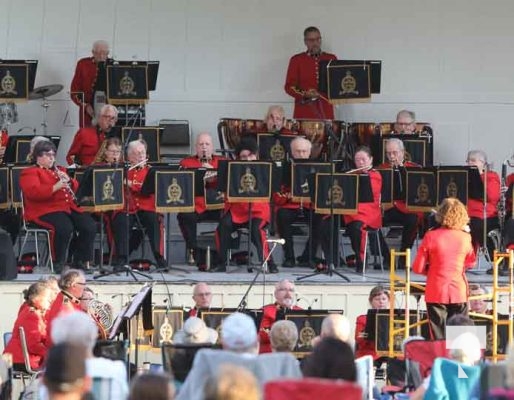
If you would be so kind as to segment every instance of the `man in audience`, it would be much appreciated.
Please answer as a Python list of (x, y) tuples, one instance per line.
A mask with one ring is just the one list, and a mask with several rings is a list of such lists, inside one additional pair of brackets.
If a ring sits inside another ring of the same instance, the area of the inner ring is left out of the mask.
[[(186, 244), (188, 255), (188, 264), (193, 265), (198, 262), (197, 245), (197, 223), (204, 221), (218, 221), (220, 217), (220, 210), (208, 210), (203, 194), (202, 196), (195, 196), (195, 212), (185, 212), (177, 214), (177, 219)], [(203, 168), (209, 170), (217, 169), (220, 161), (225, 159), (223, 157), (214, 155), (214, 148), (212, 138), (210, 134), (205, 132), (199, 134), (196, 139), (195, 146), (195, 154), (180, 161), (181, 168), (192, 169)], [(206, 171), (204, 179), (204, 189), (206, 190), (210, 188), (215, 189), (217, 184), (216, 176), (210, 171)]]
[(255, 377), (250, 371), (243, 367), (227, 364), (222, 366), (216, 375), (210, 377), (207, 381), (205, 387), (205, 395), (204, 400), (258, 400), (262, 398), (259, 390), (258, 383)]
[(201, 309), (206, 309), (210, 308), (212, 299), (212, 292), (208, 284), (204, 282), (199, 282), (194, 286), (193, 291), (193, 295), (192, 297), (195, 303), (194, 307), (189, 311), (189, 317), (193, 317), (198, 316), (198, 311)]
[(416, 134), (416, 126), (415, 113), (412, 111), (406, 110), (402, 110), (398, 112), (394, 126), (394, 134)]
[(322, 322), (320, 335), (316, 337), (312, 340), (312, 345), (314, 346), (319, 343), (320, 340), (326, 337), (330, 337), (335, 338), (347, 343), (351, 342), (352, 335), (351, 334), (351, 328), (350, 323), (347, 317), (340, 314), (331, 314), (324, 318)]
[(263, 313), (259, 330), (260, 353), (268, 353), (272, 351), (270, 339), (270, 330), (277, 319), (284, 319), (284, 313), (288, 310), (300, 310), (301, 308), (295, 305), (295, 288), (294, 283), (286, 279), (283, 279), (276, 284), (274, 293), (275, 299), (275, 303), (263, 306)]
[(43, 378), (43, 382), (48, 392), (48, 400), (80, 400), (90, 389), (92, 385), (91, 379), (86, 372), (86, 350), (82, 346), (66, 343), (54, 345), (49, 351)]

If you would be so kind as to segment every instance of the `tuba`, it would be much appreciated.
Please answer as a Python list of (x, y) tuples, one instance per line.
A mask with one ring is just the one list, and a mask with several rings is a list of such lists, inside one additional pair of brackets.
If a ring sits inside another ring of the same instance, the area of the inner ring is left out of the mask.
[(108, 304), (95, 299), (91, 299), (88, 304), (87, 312), (93, 319), (98, 327), (99, 335), (99, 339), (104, 340), (108, 338), (110, 330), (114, 323), (114, 319), (112, 309), (112, 307)]

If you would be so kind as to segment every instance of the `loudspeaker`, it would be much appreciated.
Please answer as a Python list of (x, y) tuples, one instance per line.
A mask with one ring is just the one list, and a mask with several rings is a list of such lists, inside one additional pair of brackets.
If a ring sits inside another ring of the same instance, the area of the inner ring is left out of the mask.
[(16, 260), (13, 249), (13, 246), (10, 235), (4, 230), (0, 228), (0, 280), (13, 280), (17, 278), (17, 265)]

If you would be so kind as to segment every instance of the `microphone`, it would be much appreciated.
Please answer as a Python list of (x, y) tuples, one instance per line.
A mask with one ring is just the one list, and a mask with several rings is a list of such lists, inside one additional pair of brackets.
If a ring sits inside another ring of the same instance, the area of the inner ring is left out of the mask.
[(113, 295), (112, 294), (111, 299), (114, 299), (115, 298), (123, 295), (123, 293), (118, 293)]
[(301, 296), (297, 296), (296, 299), (297, 304), (300, 300), (301, 300), (308, 304), (308, 310), (311, 310), (313, 304), (318, 302), (318, 298), (314, 298), (313, 300), (309, 302), (310, 301), (306, 298)]
[(266, 242), (270, 243), (274, 243), (282, 245), (286, 244), (285, 243), (285, 239), (279, 238), (281, 239), (267, 239)]

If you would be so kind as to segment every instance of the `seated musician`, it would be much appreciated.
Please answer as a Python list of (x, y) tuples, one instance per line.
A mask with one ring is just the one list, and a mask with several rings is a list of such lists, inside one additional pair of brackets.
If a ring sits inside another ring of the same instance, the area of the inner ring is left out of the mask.
[[(218, 221), (221, 215), (220, 210), (207, 210), (204, 196), (195, 196), (195, 211), (187, 213), (177, 213), (177, 219), (188, 250), (188, 264), (193, 265), (198, 261), (197, 252), (197, 223), (204, 221)], [(219, 161), (225, 158), (214, 155), (214, 150), (212, 138), (209, 133), (200, 133), (196, 139), (195, 148), (196, 154), (181, 160), (180, 166), (184, 168), (196, 168), (217, 169)], [(206, 187), (216, 188), (216, 179), (214, 176), (205, 180)]]
[[(216, 231), (216, 243), (218, 254), (215, 268), (211, 269), (211, 272), (226, 272), (227, 254), (230, 245), (232, 232), (240, 227), (247, 226), (249, 219), (250, 203), (246, 202), (236, 202), (230, 203), (226, 200), (224, 212)], [(255, 245), (259, 263), (268, 257), (269, 250), (265, 228), (270, 223), (270, 206), (269, 202), (258, 202), (251, 205), (251, 219), (252, 221), (250, 234), (252, 243)], [(248, 136), (241, 139), (236, 149), (236, 154), (239, 160), (246, 161), (257, 161), (258, 151), (257, 143), (253, 137)], [(268, 261), (269, 272), (273, 273), (277, 273), (278, 269), (270, 257)]]
[[(470, 219), (469, 224), (471, 231), (472, 242), (476, 252), (485, 245), (489, 256), (492, 261), (495, 248), (495, 244), (491, 238), (487, 236), (487, 243), (484, 245), (484, 229), (486, 234), (492, 230), (499, 228), (499, 224), (497, 208), (500, 198), (500, 179), (498, 174), (488, 168), (487, 157), (486, 153), (481, 150), (473, 150), (468, 152), (466, 161), (469, 166), (475, 166), (478, 168), (482, 182), (486, 179), (484, 186), (487, 186), (487, 192), (484, 199), (478, 199), (468, 198), (467, 209)], [(486, 272), (492, 274), (492, 268)], [(484, 209), (486, 218), (484, 221)]]
[(47, 335), (45, 314), (50, 307), (51, 294), (51, 290), (45, 282), (40, 281), (32, 284), (26, 292), (25, 298), (27, 306), (22, 309), (18, 315), (12, 330), (12, 336), (3, 353), (12, 353), (14, 369), (18, 371), (26, 371), (19, 331), (20, 326), (24, 328), (31, 369), (40, 369), (43, 365), (49, 346), (47, 339)]
[(96, 156), (94, 163), (96, 165), (116, 165), (120, 164), (123, 160), (122, 153), (122, 144), (121, 140), (117, 137), (109, 137), (102, 143), (101, 147)]
[[(366, 228), (379, 229), (382, 225), (382, 214), (380, 206), (380, 201), (382, 182), (382, 178), (379, 172), (372, 168), (373, 158), (371, 154), (371, 150), (366, 146), (361, 146), (356, 149), (354, 157), (355, 165), (357, 169), (357, 173), (366, 173), (370, 176), (370, 181), (373, 198), (373, 202), (359, 202), (357, 212), (357, 214), (349, 215), (344, 215), (343, 217), (355, 256), (356, 260), (356, 272), (360, 273), (363, 269), (365, 245)], [(389, 254), (382, 254), (386, 265), (389, 261)]]
[(116, 107), (107, 104), (102, 107), (98, 116), (97, 126), (80, 128), (75, 135), (75, 136), (66, 157), (66, 161), (70, 164), (74, 164), (84, 166), (92, 165), (102, 143), (111, 132), (117, 121), (118, 113)]
[[(469, 299), (469, 311), (482, 314), (492, 314), (492, 310), (488, 308), (488, 301), (485, 299)], [(480, 284), (470, 284), (469, 287), (469, 297), (475, 296), (479, 296), (484, 295), (489, 293), (486, 288)]]
[(211, 289), (207, 283), (203, 282), (199, 282), (194, 286), (193, 293), (192, 297), (195, 303), (194, 307), (189, 311), (188, 317), (194, 317), (198, 316), (199, 310), (204, 309), (209, 309), (211, 305), (212, 297), (212, 293)]
[[(127, 149), (127, 156), (130, 166), (128, 171), (127, 180), (129, 189), (126, 195), (128, 204), (128, 210), (114, 212), (111, 225), (114, 233), (114, 242), (117, 256), (113, 263), (115, 268), (125, 263), (131, 251), (139, 246), (143, 238), (139, 231), (134, 232), (129, 228), (137, 224), (141, 226), (149, 239), (156, 262), (157, 268), (167, 268), (167, 263), (163, 256), (164, 250), (162, 216), (155, 211), (155, 194), (143, 195), (141, 191), (143, 183), (150, 168), (147, 162), (147, 143), (142, 139), (129, 142)], [(127, 234), (130, 236), (127, 244)]]
[(506, 177), (506, 187), (503, 189), (506, 191), (505, 196), (510, 193), (510, 197), (506, 199), (506, 209), (505, 222), (503, 236), (503, 241), (507, 250), (514, 250), (514, 214), (512, 200), (512, 192), (514, 189), (514, 172)]
[(54, 143), (47, 141), (40, 141), (35, 146), (33, 154), (36, 165), (23, 170), (20, 177), (20, 186), (23, 194), (24, 206), (24, 216), (27, 221), (49, 230), (55, 271), (60, 273), (67, 258), (68, 245), (75, 231), (78, 235), (73, 254), (73, 263), (75, 267), (87, 269), (89, 263), (93, 258), (93, 246), (96, 233), (96, 225), (90, 214), (82, 212), (75, 202), (75, 196), (74, 192), (78, 186), (78, 182), (68, 176), (64, 170), (55, 166), (55, 155), (56, 149)]
[[(408, 212), (405, 200), (394, 200), (393, 206), (385, 210), (383, 216), (383, 224), (386, 226), (392, 224), (400, 224), (403, 228), (400, 251), (404, 251), (411, 248), (414, 243), (417, 234), (418, 220), (422, 220), (423, 214), (421, 213)], [(403, 142), (397, 138), (391, 138), (386, 141), (385, 148), (388, 161), (379, 165), (379, 168), (391, 168), (395, 169), (402, 166), (407, 167), (419, 167), (418, 164), (405, 160), (405, 151)], [(405, 257), (399, 257), (397, 269), (405, 269)], [(387, 245), (383, 239), (381, 245), (384, 254), (388, 254), (389, 250)]]
[[(294, 253), (293, 229), (290, 225), (303, 216), (310, 219), (310, 203), (303, 204), (292, 199), (292, 193), (290, 185), (281, 185), (281, 191), (273, 194), (273, 201), (276, 208), (276, 223), (279, 236), (286, 241), (283, 247), (284, 255), (284, 261), (282, 266), (288, 268), (294, 267), (296, 261)], [(296, 160), (299, 159), (308, 159), (310, 155), (312, 146), (310, 141), (302, 137), (298, 137), (291, 141), (290, 149), (292, 158)], [(304, 261), (309, 260), (309, 243), (307, 243), (304, 254), (298, 259)], [(313, 252), (315, 252), (318, 244), (316, 239), (318, 235), (310, 235), (309, 240), (315, 241), (312, 245)], [(318, 221), (315, 215), (313, 220)], [(303, 208), (307, 209), (305, 215)], [(313, 233), (317, 230), (313, 228)]]
[(415, 112), (407, 110), (402, 110), (398, 112), (396, 117), (396, 121), (394, 125), (394, 129), (393, 134), (416, 134), (416, 123)]
[(295, 287), (294, 283), (286, 279), (283, 279), (276, 284), (274, 293), (275, 301), (273, 304), (265, 305), (262, 309), (263, 313), (259, 329), (259, 353), (269, 353), (272, 351), (270, 339), (270, 329), (277, 319), (277, 313), (279, 310), (283, 312), (288, 309), (297, 310), (301, 310), (301, 308), (295, 305)]
[(275, 133), (281, 135), (291, 135), (295, 134), (292, 131), (285, 127), (286, 118), (285, 117), (285, 112), (283, 107), (278, 105), (270, 105), (264, 119), (266, 126), (266, 133)]
[[(375, 347), (375, 341), (366, 339), (368, 334), (365, 330), (367, 322), (367, 314), (359, 315), (356, 320), (355, 337), (355, 357), (358, 358), (367, 355), (371, 355), (376, 362), (380, 357), (377, 355)], [(368, 298), (371, 309), (384, 310), (389, 309), (390, 305), (389, 300), (389, 293), (384, 287), (379, 285), (373, 288), (370, 292), (369, 298)]]

